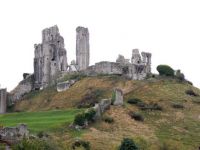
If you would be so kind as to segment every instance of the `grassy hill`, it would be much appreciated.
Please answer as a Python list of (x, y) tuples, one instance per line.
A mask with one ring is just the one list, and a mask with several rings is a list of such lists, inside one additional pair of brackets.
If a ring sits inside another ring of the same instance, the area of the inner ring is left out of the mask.
[[(110, 124), (100, 120), (93, 124), (87, 129), (79, 131), (69, 131), (68, 126), (56, 126), (61, 130), (49, 130), (54, 138), (55, 142), (56, 140), (68, 150), (74, 139), (78, 137), (84, 140), (89, 141), (93, 150), (117, 149), (121, 141), (125, 137), (129, 137), (134, 139), (141, 149), (154, 150), (165, 149), (166, 147), (171, 150), (196, 150), (200, 145), (200, 96), (193, 96), (186, 94), (187, 90), (193, 91), (198, 95), (200, 95), (200, 90), (194, 87), (190, 84), (186, 82), (181, 82), (176, 79), (170, 78), (165, 78), (157, 77), (142, 81), (131, 81), (118, 76), (99, 76), (95, 77), (87, 77), (83, 78), (77, 82), (67, 91), (58, 93), (53, 87), (40, 91), (33, 92), (26, 95), (23, 100), (17, 103), (14, 109), (24, 113), (14, 114), (9, 114), (12, 121), (12, 116), (21, 122), (27, 123), (29, 121), (20, 116), (23, 114), (26, 116), (37, 116), (38, 113), (38, 118), (44, 114), (36, 111), (49, 111), (50, 115), (46, 112), (43, 112), (48, 116), (54, 116), (53, 118), (58, 121), (58, 125), (67, 122), (72, 122), (74, 115), (78, 112), (77, 105), (84, 101), (97, 101), (104, 98), (111, 98), (113, 88), (121, 88), (124, 93), (125, 104), (121, 107), (112, 106), (104, 115), (114, 118), (114, 122)], [(150, 105), (155, 104), (162, 108), (162, 110), (142, 110), (138, 105), (127, 103), (128, 99), (136, 98), (141, 100), (144, 105)], [(143, 122), (132, 119), (129, 114), (131, 112), (136, 112), (143, 116), (144, 120)], [(0, 119), (4, 118), (6, 125), (14, 125), (7, 120), (5, 116), (0, 116)], [(37, 127), (32, 127), (30, 123), (30, 127), (34, 131), (40, 130), (39, 123)], [(56, 113), (50, 111), (54, 109), (61, 110)], [(45, 122), (44, 120), (44, 126), (48, 126)], [(52, 122), (49, 122), (50, 126), (50, 129)], [(70, 111), (66, 111), (64, 110), (70, 109)], [(45, 129), (41, 127), (42, 130)]]

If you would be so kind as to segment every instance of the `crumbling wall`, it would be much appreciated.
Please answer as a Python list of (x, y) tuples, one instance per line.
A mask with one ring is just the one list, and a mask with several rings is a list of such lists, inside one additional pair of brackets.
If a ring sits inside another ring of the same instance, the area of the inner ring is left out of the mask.
[(17, 87), (8, 94), (11, 96), (9, 96), (12, 102), (14, 102), (21, 99), (24, 95), (28, 93), (33, 89), (34, 80), (34, 76), (33, 74), (28, 76), (27, 75), (26, 79), (22, 80), (17, 86)]
[(57, 26), (52, 26), (54, 27), (47, 28), (42, 31), (42, 43), (40, 44), (35, 44), (35, 51), (34, 64), (34, 68), (35, 88), (45, 87), (54, 82), (58, 77), (61, 72), (67, 71), (67, 66), (68, 68), (67, 62), (66, 51), (64, 47), (64, 38), (60, 35), (59, 30)]

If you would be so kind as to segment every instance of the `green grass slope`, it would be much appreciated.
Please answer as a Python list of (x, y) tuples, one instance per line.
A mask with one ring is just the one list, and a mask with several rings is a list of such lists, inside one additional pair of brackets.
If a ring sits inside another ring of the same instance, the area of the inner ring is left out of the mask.
[[(200, 90), (185, 82), (181, 82), (176, 79), (168, 78), (151, 78), (147, 80), (139, 81), (135, 81), (127, 80), (121, 77), (115, 76), (99, 76), (95, 77), (86, 77), (78, 81), (67, 91), (58, 93), (53, 87), (42, 91), (31, 93), (25, 96), (24, 100), (17, 103), (14, 110), (30, 112), (57, 109), (63, 110), (70, 109), (76, 109), (78, 103), (92, 91), (101, 91), (96, 98), (98, 99), (107, 98), (111, 98), (113, 89), (116, 88), (121, 88), (124, 93), (124, 98), (125, 104), (121, 107), (112, 106), (104, 115), (112, 117), (115, 123), (109, 124), (101, 120), (91, 125), (88, 129), (81, 131), (74, 131), (73, 135), (67, 128), (62, 128), (62, 132), (54, 132), (54, 137), (68, 150), (74, 138), (78, 137), (91, 143), (92, 150), (103, 150), (107, 149), (112, 150), (116, 150), (121, 141), (124, 137), (129, 137), (134, 139), (141, 149), (154, 150), (166, 149), (173, 150), (196, 150), (200, 145), (200, 96), (191, 96), (185, 93), (186, 90), (191, 90), (200, 95)], [(162, 111), (152, 110), (142, 110), (136, 105), (127, 104), (127, 100), (134, 98), (141, 99), (143, 103), (150, 104), (155, 103), (162, 107)], [(129, 111), (138, 112), (145, 118), (143, 122), (136, 121), (129, 116)], [(180, 104), (185, 108), (179, 109), (173, 107), (174, 104)], [(66, 112), (66, 120), (67, 122), (68, 114), (69, 112)], [(72, 114), (68, 122), (73, 120)], [(39, 126), (35, 131), (40, 129)], [(4, 117), (5, 121), (8, 117)]]
[(10, 127), (15, 126), (21, 123), (23, 123), (27, 124), (29, 129), (32, 133), (36, 133), (40, 131), (50, 132), (62, 127), (63, 126), (68, 125), (73, 121), (75, 114), (76, 114), (82, 111), (83, 110), (74, 109), (70, 109), (68, 110), (63, 111), (57, 110), (53, 111), (35, 112), (28, 112), (12, 113), (1, 115), (0, 116), (0, 124), (4, 126), (8, 126)]

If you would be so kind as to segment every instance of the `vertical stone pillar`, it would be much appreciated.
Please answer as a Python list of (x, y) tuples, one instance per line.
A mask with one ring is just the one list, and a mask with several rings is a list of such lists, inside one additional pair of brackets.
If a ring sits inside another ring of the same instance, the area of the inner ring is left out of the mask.
[(132, 56), (131, 63), (136, 64), (140, 64), (141, 62), (141, 56), (138, 49), (133, 49), (132, 52)]
[(115, 91), (115, 100), (113, 104), (119, 106), (123, 105), (123, 91), (120, 89), (115, 89), (114, 93)]
[(0, 89), (0, 113), (6, 113), (7, 101), (7, 89)]
[(89, 65), (90, 54), (89, 49), (89, 33), (88, 28), (81, 27), (77, 27), (76, 30), (76, 62), (78, 66), (78, 70), (83, 70), (87, 69), (87, 68)]

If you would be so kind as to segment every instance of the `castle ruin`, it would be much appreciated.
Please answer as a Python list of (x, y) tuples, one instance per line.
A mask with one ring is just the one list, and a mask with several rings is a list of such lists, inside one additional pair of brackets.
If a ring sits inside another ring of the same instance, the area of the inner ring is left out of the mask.
[(34, 70), (35, 88), (46, 87), (58, 78), (58, 76), (62, 71), (66, 71), (67, 69), (67, 62), (66, 51), (64, 47), (64, 38), (60, 35), (59, 30), (57, 26), (52, 26), (54, 27), (47, 28), (42, 31), (42, 43), (40, 44), (35, 44), (35, 49), (34, 66)]
[(78, 69), (79, 71), (87, 69), (89, 65), (89, 60), (90, 56), (89, 49), (89, 33), (88, 28), (80, 27), (80, 26), (76, 28), (76, 63), (78, 67)]
[(6, 113), (7, 103), (7, 90), (5, 89), (0, 89), (0, 115), (2, 113)]
[(47, 28), (42, 31), (42, 43), (34, 45), (35, 49), (34, 62), (34, 74), (24, 74), (24, 78), (14, 90), (10, 92), (13, 101), (20, 100), (24, 95), (32, 90), (39, 90), (47, 87), (52, 84), (57, 84), (59, 78), (67, 74), (70, 74), (74, 72), (80, 72), (86, 75), (90, 76), (94, 76), (100, 74), (112, 74), (123, 75), (129, 79), (136, 80), (143, 80), (147, 75), (151, 73), (151, 53), (143, 52), (140, 54), (138, 49), (133, 49), (131, 59), (126, 59), (123, 55), (119, 55), (115, 62), (104, 61), (98, 62), (91, 66), (89, 66), (90, 58), (89, 35), (88, 28), (80, 27), (80, 26), (76, 28), (76, 60), (72, 60), (71, 64), (68, 66), (67, 59), (67, 52), (65, 48), (64, 39), (60, 34), (57, 25)]

